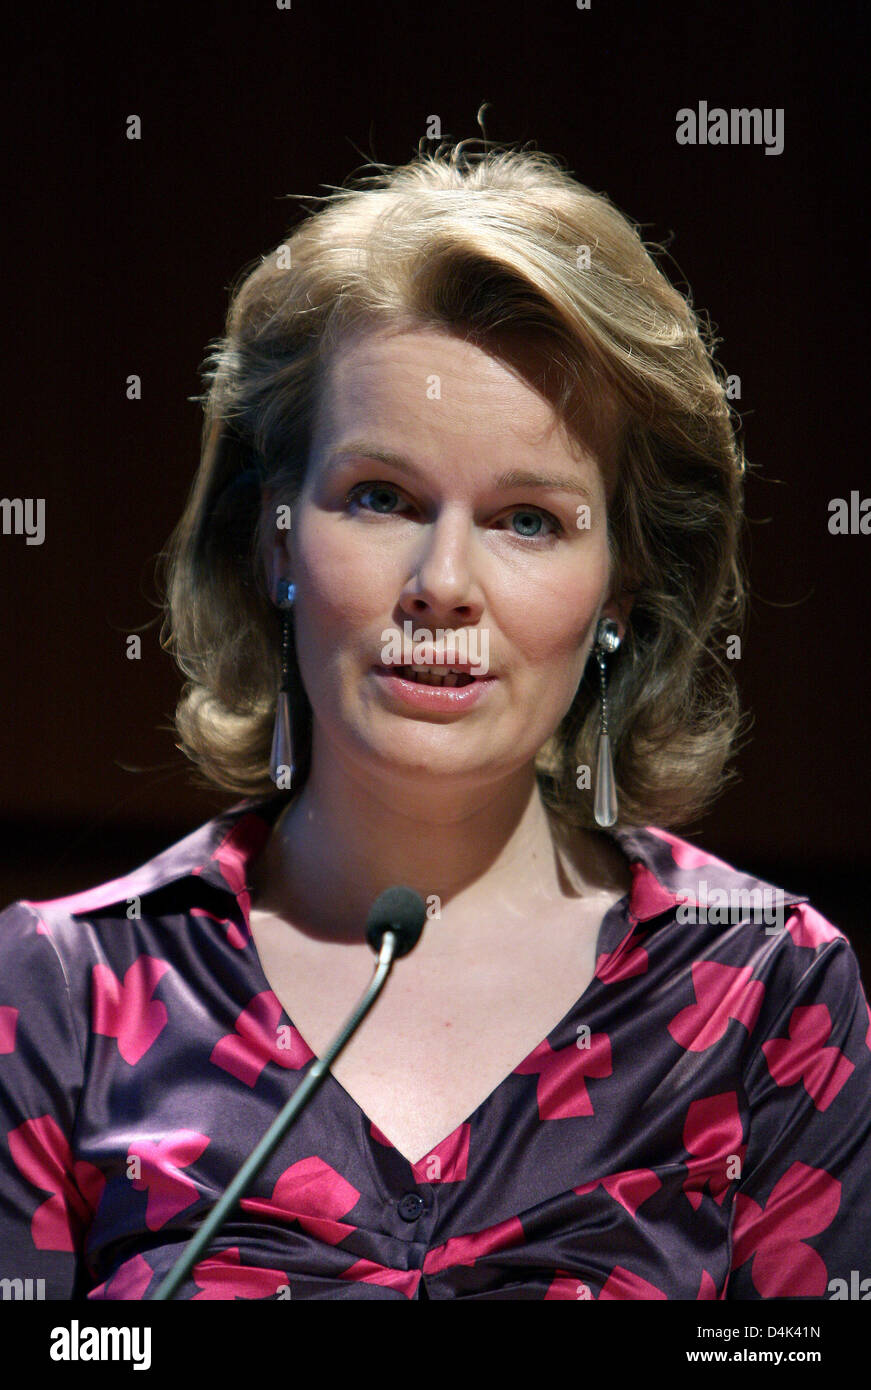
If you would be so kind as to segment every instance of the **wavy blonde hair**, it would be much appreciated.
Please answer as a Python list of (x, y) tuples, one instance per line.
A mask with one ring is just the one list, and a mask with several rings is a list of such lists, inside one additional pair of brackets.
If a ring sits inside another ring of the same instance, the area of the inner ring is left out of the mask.
[[(699, 816), (735, 774), (725, 769), (743, 725), (734, 673), (724, 657), (725, 640), (742, 626), (747, 592), (740, 551), (745, 462), (710, 327), (659, 268), (638, 230), (606, 197), (577, 182), (554, 155), (502, 145), (471, 154), (465, 142), (419, 155), (402, 167), (378, 165), (332, 189), (277, 248), (243, 271), (231, 293), (225, 335), (211, 344), (204, 366), (202, 457), (184, 512), (167, 545), (162, 643), (187, 679), (174, 716), (180, 749), (198, 766), (198, 783), (252, 796), (274, 792), (269, 763), (280, 663), (281, 623), (258, 558), (275, 516), (262, 504), (266, 491), (292, 504), (303, 484), (319, 391), (332, 351), (349, 330), (407, 325), (446, 330), (510, 359), (513, 344), (535, 344), (544, 366), (537, 386), (548, 394), (571, 436), (588, 439), (592, 421), (608, 419), (615, 479), (607, 513), (614, 588), (635, 594), (624, 643), (609, 661), (608, 706), (621, 825), (677, 826)], [(593, 828), (592, 793), (577, 791), (577, 768), (595, 766), (599, 716), (598, 667), (591, 659), (565, 718), (536, 756), (542, 798), (568, 823)], [(290, 666), (301, 782), (308, 771), (312, 717), (291, 641)]]

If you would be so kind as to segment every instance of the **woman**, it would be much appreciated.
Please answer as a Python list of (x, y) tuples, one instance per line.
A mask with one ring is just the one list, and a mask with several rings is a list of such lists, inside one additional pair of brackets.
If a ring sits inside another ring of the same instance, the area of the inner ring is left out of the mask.
[(727, 643), (742, 621), (745, 587), (739, 554), (743, 463), (710, 335), (619, 212), (541, 153), (452, 148), (338, 189), (238, 286), (209, 370), (202, 465), (169, 551), (166, 643), (189, 679), (176, 716), (182, 747), (208, 782), (245, 798), (129, 876), (62, 901), (14, 903), (0, 918), (3, 1275), (45, 1279), (49, 1298), (147, 1299), (364, 989), (374, 964), (363, 933), (370, 904), (390, 884), (408, 884), (428, 902), (427, 926), (325, 1081), (177, 1295), (183, 1298), (748, 1299), (835, 1296), (869, 1242), (862, 1195), (871, 1167), (869, 1016), (850, 942), (803, 899), (751, 878), (673, 834), (721, 791), (741, 723)]

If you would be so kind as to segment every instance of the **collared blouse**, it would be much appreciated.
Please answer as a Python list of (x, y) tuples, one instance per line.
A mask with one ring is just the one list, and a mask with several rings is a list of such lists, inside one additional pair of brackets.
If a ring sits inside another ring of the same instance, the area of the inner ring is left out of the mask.
[[(750, 876), (660, 828), (608, 830), (629, 865), (632, 889), (602, 918), (594, 978), (571, 1009), (460, 1125), (412, 1165), (330, 1074), (175, 1294), (177, 1299), (741, 1299), (858, 1297), (857, 1282), (871, 1274), (871, 1016), (849, 939), (802, 898)], [(269, 987), (250, 931), (250, 871), (288, 797), (281, 794), (240, 801), (127, 876), (68, 898), (15, 902), (0, 914), (0, 1278), (50, 1299), (148, 1300), (312, 1064), (315, 1056)]]

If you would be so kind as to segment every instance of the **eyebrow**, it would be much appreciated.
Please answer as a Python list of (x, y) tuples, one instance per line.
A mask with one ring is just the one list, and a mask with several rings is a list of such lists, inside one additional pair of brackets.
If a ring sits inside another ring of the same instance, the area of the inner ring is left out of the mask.
[[(500, 474), (492, 481), (496, 489), (544, 489), (562, 491), (580, 495), (593, 501), (591, 490), (576, 477), (548, 475), (521, 469), (511, 469)], [(333, 472), (346, 456), (359, 455), (390, 464), (399, 471), (414, 476), (420, 476), (420, 471), (414, 463), (400, 454), (360, 442), (351, 442), (334, 451), (328, 460), (327, 471)]]

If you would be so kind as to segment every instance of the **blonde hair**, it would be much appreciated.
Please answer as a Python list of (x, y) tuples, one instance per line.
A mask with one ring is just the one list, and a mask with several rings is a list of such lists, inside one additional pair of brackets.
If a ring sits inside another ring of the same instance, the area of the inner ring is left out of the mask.
[[(596, 421), (609, 420), (616, 476), (607, 516), (614, 588), (635, 594), (623, 645), (609, 661), (608, 706), (621, 825), (677, 826), (699, 815), (735, 774), (725, 770), (742, 724), (736, 682), (722, 647), (742, 625), (746, 598), (740, 550), (745, 463), (710, 328), (660, 270), (637, 229), (606, 197), (578, 183), (553, 155), (502, 146), (472, 155), (462, 142), (351, 179), (325, 196), (280, 245), (242, 274), (231, 295), (225, 332), (206, 357), (202, 457), (186, 506), (166, 548), (166, 615), (160, 639), (187, 678), (174, 718), (182, 750), (199, 768), (204, 784), (251, 796), (274, 792), (269, 760), (280, 669), (280, 619), (257, 558), (271, 522), (262, 502), (265, 488), (292, 504), (302, 487), (320, 386), (333, 349), (349, 330), (409, 325), (452, 331), (498, 354), (515, 342), (535, 343), (543, 355), (545, 388), (571, 436), (586, 437)], [(577, 768), (595, 768), (600, 706), (597, 663), (590, 660), (567, 715), (536, 757), (542, 798), (569, 823), (593, 828), (592, 793), (576, 790)], [(298, 747), (310, 754), (311, 714), (291, 643), (290, 662)]]

